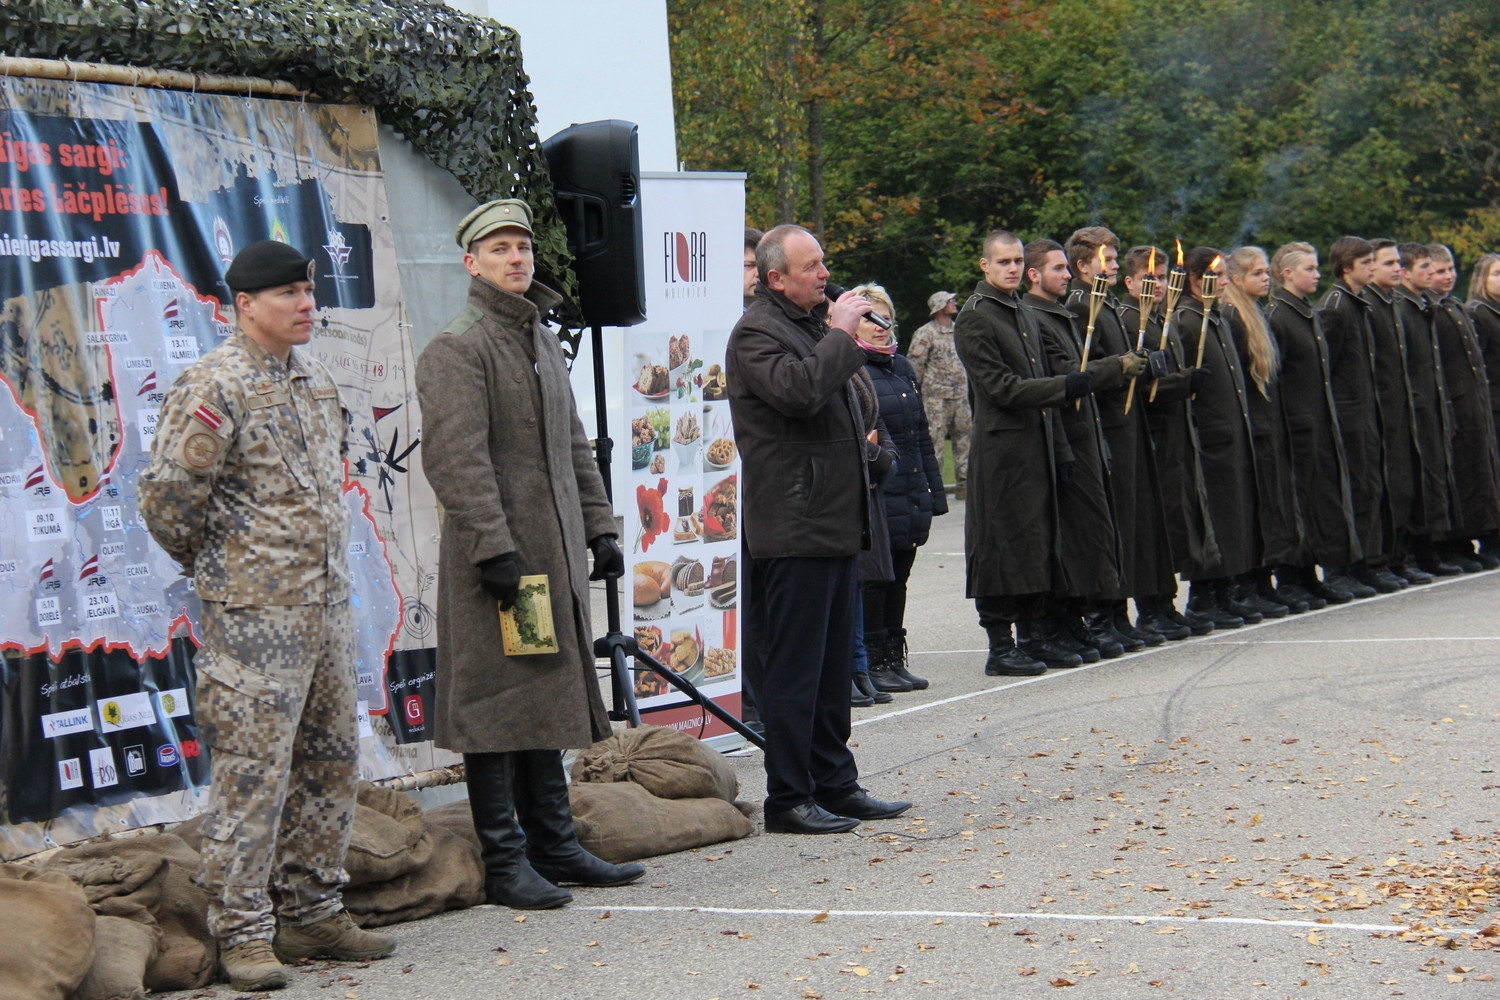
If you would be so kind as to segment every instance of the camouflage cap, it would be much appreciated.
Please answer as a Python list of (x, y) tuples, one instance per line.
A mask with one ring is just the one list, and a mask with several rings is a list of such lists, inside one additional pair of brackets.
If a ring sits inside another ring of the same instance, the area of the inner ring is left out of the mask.
[(533, 236), (531, 210), (526, 202), (519, 199), (499, 199), (479, 206), (466, 215), (457, 226), (455, 237), (458, 244), (466, 250), (476, 241), (502, 228), (511, 227), (520, 229)]
[(233, 292), (249, 292), (315, 279), (315, 262), (287, 244), (271, 240), (263, 240), (249, 244), (235, 256), (224, 276), (225, 281)]
[(943, 309), (950, 303), (956, 300), (956, 294), (946, 291), (934, 292), (928, 299), (927, 304), (929, 315), (934, 315)]

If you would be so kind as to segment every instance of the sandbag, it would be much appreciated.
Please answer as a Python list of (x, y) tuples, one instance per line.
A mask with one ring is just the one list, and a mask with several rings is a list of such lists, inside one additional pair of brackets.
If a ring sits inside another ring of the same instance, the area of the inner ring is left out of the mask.
[(362, 782), (359, 788), (354, 824), (344, 866), (352, 886), (386, 882), (417, 870), (429, 862), (433, 854), (433, 842), (425, 835), (422, 809), (410, 795)]
[(570, 797), (581, 844), (593, 854), (614, 864), (746, 837), (754, 831), (754, 824), (735, 806), (721, 798), (662, 798), (651, 794), (644, 786), (627, 781), (610, 783), (574, 783), (570, 789)]
[(380, 926), (429, 917), (451, 909), (467, 908), (485, 902), (484, 873), (477, 842), (471, 843), (461, 835), (437, 825), (424, 830), (422, 841), (429, 845), (428, 860), (420, 867), (389, 881), (345, 886), (342, 895), (344, 904), (358, 924), (365, 927)]
[(645, 726), (619, 730), (580, 753), (571, 772), (574, 784), (587, 783), (634, 782), (660, 798), (671, 799), (716, 798), (732, 804), (738, 791), (737, 779), (730, 764), (721, 756), (690, 735), (666, 727)]
[(62, 873), (78, 883), (98, 914), (127, 918), (160, 930), (160, 943), (147, 969), (143, 984), (151, 991), (193, 990), (210, 984), (217, 967), (217, 943), (207, 926), (208, 894), (191, 880), (200, 865), (197, 853), (175, 832), (89, 843), (56, 852), (42, 865), (42, 869)]
[(65, 1000), (84, 979), (95, 957), (94, 931), (96, 918), (81, 887), (62, 873), (16, 864), (0, 864), (0, 987), (0, 1000)]
[(121, 917), (97, 916), (95, 924), (95, 958), (84, 979), (71, 996), (71, 1000), (142, 1000), (146, 994), (144, 983), (147, 967), (156, 955), (161, 932), (157, 927)]

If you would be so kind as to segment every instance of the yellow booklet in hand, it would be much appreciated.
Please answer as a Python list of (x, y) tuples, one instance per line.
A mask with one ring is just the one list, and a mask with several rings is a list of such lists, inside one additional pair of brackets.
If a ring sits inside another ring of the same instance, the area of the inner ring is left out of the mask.
[(503, 643), (503, 651), (506, 656), (518, 656), (559, 652), (552, 613), (548, 577), (544, 574), (521, 576), (516, 602), (510, 610), (499, 610), (499, 617)]

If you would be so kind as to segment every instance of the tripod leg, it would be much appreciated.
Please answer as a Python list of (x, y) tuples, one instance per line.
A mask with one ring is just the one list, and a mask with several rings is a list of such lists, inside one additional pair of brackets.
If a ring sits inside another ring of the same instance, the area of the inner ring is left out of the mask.
[(624, 705), (624, 717), (632, 728), (639, 728), (642, 723), (634, 688), (634, 674), (627, 653), (622, 646), (616, 645), (611, 652), (612, 677), (615, 690), (617, 710), (622, 700)]

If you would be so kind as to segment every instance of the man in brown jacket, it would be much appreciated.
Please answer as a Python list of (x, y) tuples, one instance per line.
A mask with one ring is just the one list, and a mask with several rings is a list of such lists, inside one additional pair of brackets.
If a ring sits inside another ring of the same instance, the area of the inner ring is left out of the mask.
[[(585, 747), (610, 733), (594, 667), (587, 581), (624, 573), (612, 510), (576, 410), (560, 346), (541, 318), (562, 299), (533, 281), (531, 212), (524, 202), (508, 198), (481, 206), (460, 221), (456, 236), (472, 279), (466, 308), (420, 355), (415, 378), (424, 420), (422, 467), (444, 512), (439, 569), (435, 743), (464, 755), (470, 802), (486, 870), (486, 901), (528, 910), (561, 906), (572, 898), (557, 882), (606, 887), (630, 883), (645, 874), (640, 864), (610, 865), (585, 851), (576, 839), (560, 749)], [(558, 653), (504, 656), (497, 609), (515, 604), (522, 575), (547, 575)], [(594, 574), (588, 574), (586, 546), (594, 554)]]

